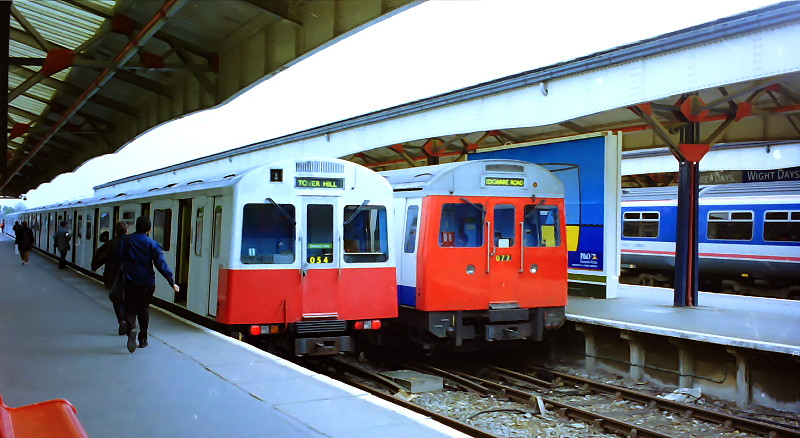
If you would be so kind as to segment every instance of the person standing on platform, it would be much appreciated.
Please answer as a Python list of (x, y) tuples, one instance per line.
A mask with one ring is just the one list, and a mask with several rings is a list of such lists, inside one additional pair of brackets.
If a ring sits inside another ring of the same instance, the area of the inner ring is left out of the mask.
[(15, 254), (20, 254), (19, 248), (16, 242), (16, 236), (18, 236), (19, 230), (21, 226), (19, 223), (19, 221), (15, 221), (15, 222), (12, 228), (13, 231), (15, 236)]
[(53, 237), (54, 241), (54, 245), (58, 250), (60, 255), (58, 269), (66, 269), (66, 255), (70, 248), (70, 241), (72, 236), (67, 228), (67, 222), (63, 220), (59, 222), (59, 227), (56, 231)]
[(151, 229), (151, 223), (149, 218), (141, 216), (136, 219), (136, 232), (125, 237), (120, 241), (118, 253), (122, 263), (125, 278), (124, 291), (124, 302), (128, 332), (127, 349), (132, 353), (137, 349), (137, 329), (135, 325), (137, 318), (140, 326), (138, 332), (138, 347), (143, 348), (148, 345), (147, 336), (149, 321), (149, 307), (150, 301), (155, 291), (155, 279), (154, 266), (167, 281), (176, 293), (180, 291), (180, 287), (175, 283), (173, 274), (165, 260), (160, 245), (147, 235)]
[(21, 225), (19, 225), (15, 232), (16, 237), (15, 242), (19, 250), (23, 266), (29, 262), (29, 255), (34, 243), (34, 236), (32, 231), (28, 226), (27, 221), (23, 221)]
[(0, 220), (0, 234), (3, 233), (4, 233), (5, 224), (4, 220)]
[[(91, 268), (93, 272), (102, 266), (106, 266), (103, 275), (103, 282), (106, 289), (110, 291), (109, 297), (112, 303), (117, 319), (119, 325), (118, 334), (123, 335), (128, 334), (128, 326), (126, 320), (126, 315), (124, 305), (123, 296), (119, 294), (115, 294), (112, 288), (118, 279), (121, 267), (121, 262), (118, 253), (119, 244), (121, 240), (127, 233), (127, 223), (120, 221), (114, 225), (114, 238), (104, 243), (96, 252), (91, 262)], [(124, 283), (124, 278), (118, 280)], [(123, 287), (120, 283), (116, 287)], [(107, 232), (104, 232), (106, 238), (107, 240)], [(101, 235), (101, 239), (105, 236)]]

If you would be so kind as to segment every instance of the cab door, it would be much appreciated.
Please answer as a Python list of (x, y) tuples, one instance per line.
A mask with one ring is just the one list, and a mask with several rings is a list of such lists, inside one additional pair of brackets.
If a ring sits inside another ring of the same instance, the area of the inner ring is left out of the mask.
[(512, 305), (519, 304), (519, 284), (521, 248), (520, 231), (521, 213), (516, 205), (507, 200), (489, 198), (487, 207), (489, 211), (487, 227), (489, 231), (487, 241), (487, 272), (489, 276), (489, 305), (499, 305), (503, 304)]
[(309, 196), (302, 198), (302, 226), (305, 231), (302, 235), (300, 244), (301, 264), (300, 272), (301, 278), (302, 314), (304, 319), (323, 318), (338, 318), (337, 293), (339, 288), (338, 277), (340, 265), (339, 260), (339, 253), (341, 245), (341, 237), (335, 224), (340, 223), (337, 219), (338, 208), (336, 198)]
[(517, 266), (520, 270), (520, 287), (522, 298), (520, 304), (524, 307), (549, 307), (566, 305), (567, 265), (566, 234), (563, 200), (552, 199), (522, 206), (521, 239), (523, 247), (520, 249), (522, 258)]

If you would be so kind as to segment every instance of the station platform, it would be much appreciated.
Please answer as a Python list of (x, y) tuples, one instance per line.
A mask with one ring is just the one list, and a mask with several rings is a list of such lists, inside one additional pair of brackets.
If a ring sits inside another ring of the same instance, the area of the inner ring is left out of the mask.
[(129, 354), (126, 347), (127, 336), (117, 336), (117, 322), (102, 283), (70, 269), (57, 270), (57, 262), (32, 251), (30, 264), (22, 266), (10, 237), (0, 234), (0, 397), (12, 408), (58, 398), (68, 399), (77, 409), (78, 417), (89, 437), (387, 437), (430, 437), (465, 436), (440, 423), (308, 370), (243, 343), (198, 326), (159, 309), (151, 309), (149, 346)]
[(599, 299), (570, 296), (566, 310), (568, 321), (612, 327), (619, 329), (772, 352), (800, 355), (800, 301), (700, 292), (698, 297), (699, 307), (673, 307), (673, 289), (628, 285), (620, 285), (617, 299)]

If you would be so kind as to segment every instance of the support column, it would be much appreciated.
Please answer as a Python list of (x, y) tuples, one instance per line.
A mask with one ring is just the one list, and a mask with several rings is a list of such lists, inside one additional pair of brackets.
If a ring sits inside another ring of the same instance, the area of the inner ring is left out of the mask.
[(699, 275), (698, 262), (698, 230), (699, 162), (709, 149), (709, 145), (694, 144), (699, 137), (699, 123), (689, 123), (681, 132), (681, 143), (679, 147), (681, 154), (679, 170), (678, 214), (676, 238), (674, 307), (698, 306), (698, 279)]
[[(4, 77), (0, 79), (0, 94), (2, 96), (2, 106), (0, 109), (0, 113), (4, 114), (4, 119), (8, 112), (8, 84), (9, 62), (9, 46), (11, 1), (0, 1), (0, 60), (2, 71), (4, 71)], [(8, 144), (9, 132), (7, 127), (3, 134), (0, 146), (0, 181), (6, 180), (8, 169)]]
[(669, 338), (669, 342), (676, 347), (678, 353), (679, 363), (679, 380), (678, 384), (679, 388), (693, 388), (693, 376), (694, 372), (693, 367), (693, 359), (684, 342), (676, 338)]
[(629, 363), (630, 361), (629, 376), (636, 381), (643, 381), (644, 377), (644, 367), (645, 351), (641, 342), (636, 336), (629, 332), (625, 331), (620, 331), (620, 337), (629, 342), (630, 356)]
[(595, 336), (591, 328), (582, 324), (576, 324), (575, 326), (576, 330), (584, 336), (585, 344), (585, 366), (587, 370), (592, 371), (597, 367)]
[(736, 405), (740, 408), (745, 408), (749, 406), (751, 402), (751, 394), (749, 378), (749, 364), (746, 357), (737, 349), (730, 347), (726, 348), (726, 350), (729, 354), (733, 355), (736, 360), (737, 365), (736, 380)]

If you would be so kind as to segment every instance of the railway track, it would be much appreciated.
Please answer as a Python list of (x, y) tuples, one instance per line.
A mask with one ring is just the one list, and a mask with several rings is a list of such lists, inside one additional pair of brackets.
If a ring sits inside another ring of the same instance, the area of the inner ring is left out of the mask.
[[(469, 371), (460, 366), (443, 365), (435, 366), (426, 363), (403, 360), (383, 362), (384, 368), (407, 369), (442, 377), (447, 390), (469, 393), (482, 398), (492, 398), (500, 403), (493, 409), (486, 409), (466, 418), (462, 415), (456, 419), (407, 400), (396, 394), (404, 394), (401, 386), (379, 374), (377, 367), (336, 358), (322, 366), (324, 373), (377, 396), (415, 411), (472, 436), (498, 436), (470, 423), (472, 418), (489, 411), (495, 412), (506, 411), (533, 417), (533, 421), (552, 420), (555, 416), (562, 422), (583, 422), (593, 434), (606, 434), (640, 437), (708, 436), (713, 435), (742, 437), (747, 436), (800, 437), (800, 430), (788, 426), (764, 422), (664, 399), (645, 393), (539, 367), (527, 366), (517, 369), (511, 369), (490, 365), (474, 367)], [(510, 406), (504, 407), (501, 402), (507, 402)]]

